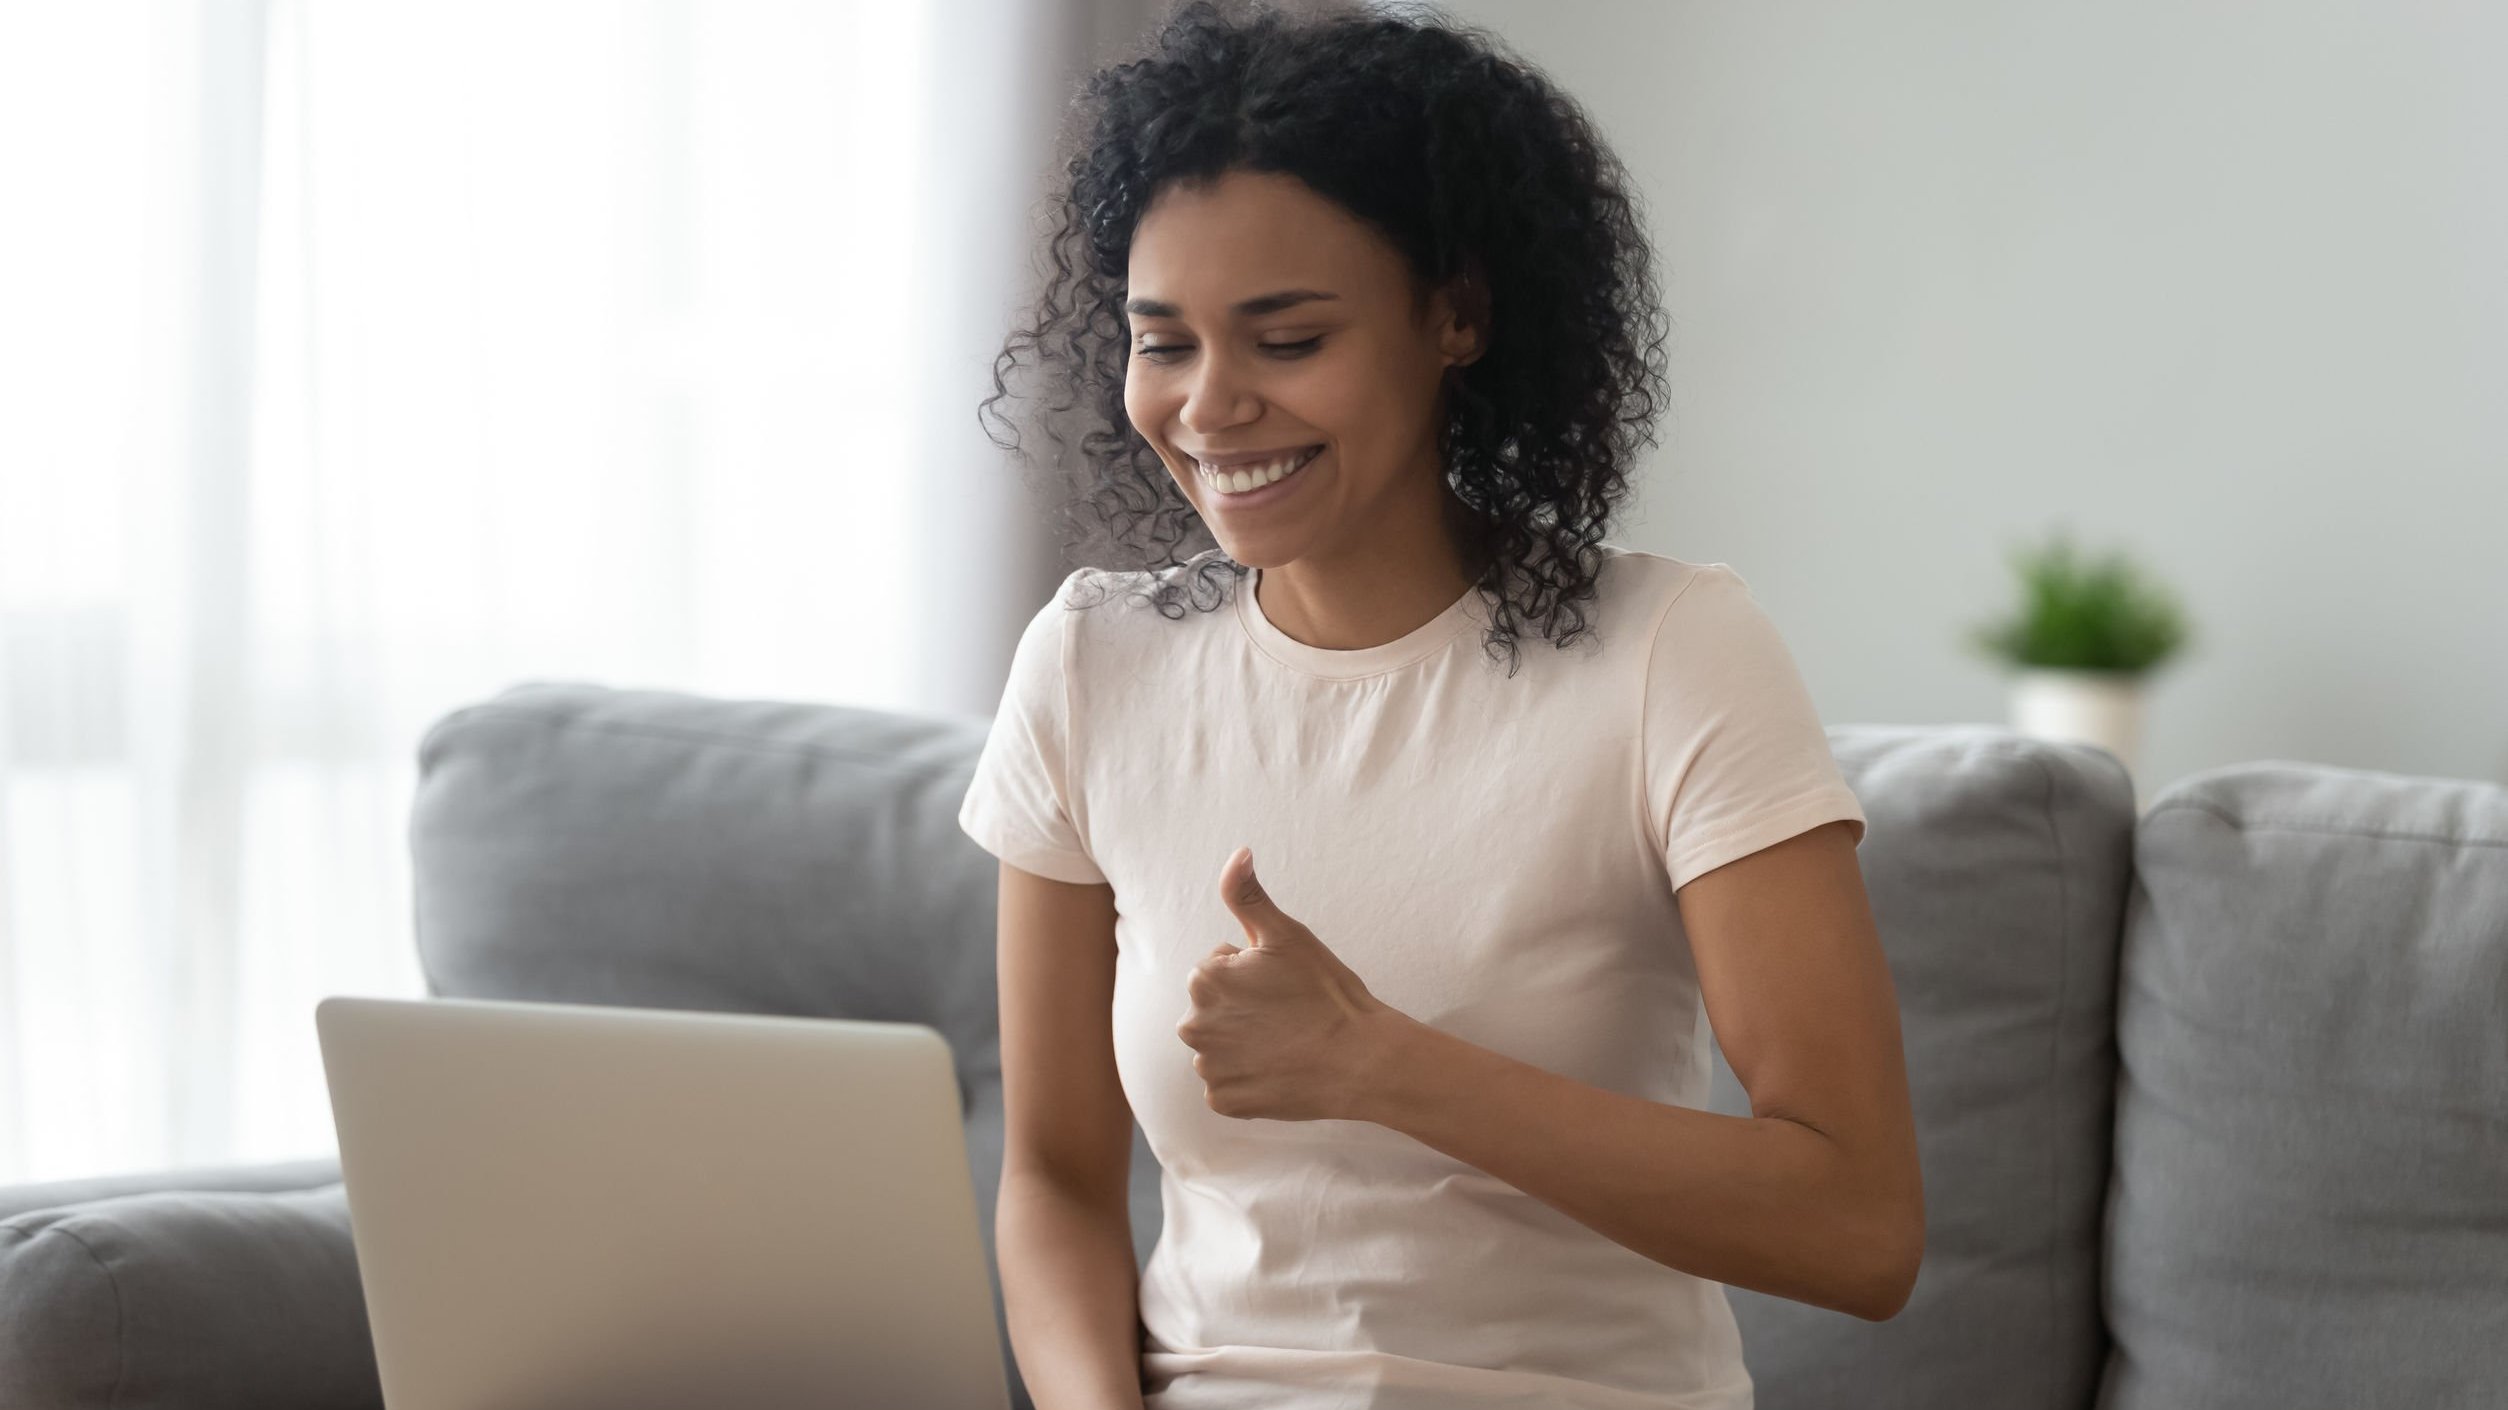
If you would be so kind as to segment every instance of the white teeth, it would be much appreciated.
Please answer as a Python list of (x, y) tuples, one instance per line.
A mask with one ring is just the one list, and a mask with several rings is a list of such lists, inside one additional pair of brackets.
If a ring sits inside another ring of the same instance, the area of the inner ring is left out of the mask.
[(1200, 472), (1205, 482), (1224, 493), (1240, 493), (1273, 483), (1298, 469), (1321, 452), (1322, 447), (1317, 447), (1261, 465), (1218, 471), (1204, 465)]

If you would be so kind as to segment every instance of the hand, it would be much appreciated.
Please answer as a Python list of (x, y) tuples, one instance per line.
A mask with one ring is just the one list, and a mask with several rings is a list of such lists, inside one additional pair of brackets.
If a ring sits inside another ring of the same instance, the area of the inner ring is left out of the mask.
[(1192, 1064), (1205, 1083), (1207, 1102), (1221, 1116), (1284, 1120), (1349, 1119), (1357, 1107), (1358, 1088), (1383, 1030), (1400, 1014), (1374, 997), (1363, 982), (1310, 929), (1281, 912), (1254, 875), (1250, 848), (1231, 853), (1220, 874), (1220, 898), (1242, 925), (1249, 945), (1220, 944), (1187, 975), (1188, 1011), (1177, 1034), (1196, 1054)]

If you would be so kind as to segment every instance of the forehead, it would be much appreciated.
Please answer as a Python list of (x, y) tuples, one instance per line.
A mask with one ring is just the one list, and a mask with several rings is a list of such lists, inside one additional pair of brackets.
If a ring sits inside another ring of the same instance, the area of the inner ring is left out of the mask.
[(1131, 296), (1173, 305), (1181, 318), (1225, 319), (1238, 299), (1286, 288), (1316, 288), (1336, 293), (1342, 305), (1367, 302), (1398, 286), (1403, 272), (1398, 253), (1362, 221), (1293, 177), (1281, 174), (1232, 171), (1204, 185), (1171, 184), (1156, 196), (1136, 227), (1129, 252), (1128, 283)]

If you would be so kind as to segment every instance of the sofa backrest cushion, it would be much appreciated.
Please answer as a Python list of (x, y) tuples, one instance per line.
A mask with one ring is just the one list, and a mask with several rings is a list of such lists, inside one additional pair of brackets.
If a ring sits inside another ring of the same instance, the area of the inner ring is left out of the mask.
[(531, 683), (446, 715), (423, 737), (412, 825), (416, 943), (430, 991), (437, 995), (925, 1022), (953, 1046), (963, 1090), (998, 1072), (989, 857), (954, 838), (954, 810), (982, 738), (975, 723), (821, 704), (739, 701), (580, 684)]
[(2119, 990), (2120, 1070), (2105, 1312), (2114, 1340), (2101, 1405), (2109, 1410), (2307, 1405), (2492, 1406), (2508, 1403), (2508, 788), (2289, 762), (2232, 765), (2180, 779), (2154, 800), (2140, 830)]
[[(2047, 742), (1984, 726), (1833, 726), (1831, 748), (1869, 817), (1859, 859), (1895, 987), (1926, 1196), (1928, 1246), (1910, 1302), (1882, 1323), (1729, 1286), (1759, 1404), (1768, 1410), (1851, 1405), (1868, 1410), (2082, 1410), (2094, 1394), (2104, 1343), (2098, 1315), (2101, 1202), (2105, 1188), (2115, 1059), (2111, 1031), (2116, 951), (2130, 870), (2134, 807), (2129, 775), (2113, 756), (2088, 746)], [(1719, 1047), (1714, 1055), (1711, 1110), (1747, 1117), (1753, 1111)]]

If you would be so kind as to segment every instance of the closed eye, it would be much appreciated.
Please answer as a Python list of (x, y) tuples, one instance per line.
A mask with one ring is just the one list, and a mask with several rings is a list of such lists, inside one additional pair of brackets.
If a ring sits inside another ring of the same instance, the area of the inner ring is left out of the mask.
[[(1323, 339), (1320, 335), (1299, 342), (1275, 344), (1258, 344), (1262, 349), (1290, 358), (1300, 357), (1310, 354), (1319, 348)], [(1162, 345), (1136, 348), (1137, 355), (1143, 358), (1164, 363), (1172, 360), (1162, 355), (1191, 351), (1189, 345)]]

